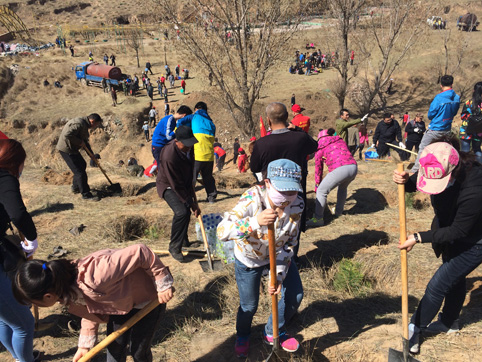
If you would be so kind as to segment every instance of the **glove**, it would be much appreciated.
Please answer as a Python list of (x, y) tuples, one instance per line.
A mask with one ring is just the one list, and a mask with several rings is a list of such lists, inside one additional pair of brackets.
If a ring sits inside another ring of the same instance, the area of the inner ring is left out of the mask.
[(419, 132), (419, 128), (414, 128), (414, 132), (418, 133)]
[(38, 247), (38, 243), (37, 239), (30, 241), (26, 239), (23, 241), (21, 241), (21, 246), (23, 250), (26, 254), (27, 258), (31, 257), (34, 254)]
[(363, 116), (361, 120), (364, 121), (366, 120), (369, 114), (367, 112), (367, 114)]
[(406, 147), (403, 142), (399, 142), (399, 147), (405, 149), (406, 149)]

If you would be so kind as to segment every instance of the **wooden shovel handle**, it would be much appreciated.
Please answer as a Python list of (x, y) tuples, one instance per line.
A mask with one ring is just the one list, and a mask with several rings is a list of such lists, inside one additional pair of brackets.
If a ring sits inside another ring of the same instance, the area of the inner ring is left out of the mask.
[[(409, 318), (408, 309), (408, 273), (407, 250), (402, 248), (401, 253), (401, 268), (402, 290), (402, 316), (403, 334), (403, 338), (408, 339), (409, 334), (408, 325)], [(406, 240), (407, 236), (406, 229), (406, 217), (405, 194), (405, 184), (398, 184), (399, 213), (400, 243), (403, 244)], [(398, 163), (397, 168), (398, 172), (404, 172), (404, 167), (403, 163)]]
[[(275, 235), (274, 227), (274, 223), (268, 225), (269, 256), (270, 262), (270, 284), (275, 290), (277, 287), (276, 258)], [(272, 298), (272, 317), (273, 339), (273, 349), (275, 350), (279, 349), (279, 343), (278, 308), (278, 304), (277, 295), (273, 293)]]
[(90, 157), (96, 164), (98, 168), (99, 168), (106, 178), (111, 185), (113, 185), (112, 181), (110, 179), (103, 168), (101, 166), (98, 160), (92, 152), (84, 145), (83, 144), (83, 148)]
[(82, 357), (78, 362), (85, 362), (90, 361), (93, 357), (127, 331), (140, 320), (144, 317), (154, 309), (160, 304), (158, 299), (156, 298), (138, 312), (122, 325), (119, 329), (112, 333), (99, 343)]

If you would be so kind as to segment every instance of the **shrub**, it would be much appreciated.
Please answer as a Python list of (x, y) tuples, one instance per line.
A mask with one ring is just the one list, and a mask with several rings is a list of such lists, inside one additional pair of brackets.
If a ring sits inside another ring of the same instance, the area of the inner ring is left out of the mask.
[(371, 287), (371, 283), (366, 279), (364, 274), (361, 270), (361, 264), (348, 259), (343, 258), (337, 265), (337, 270), (334, 277), (333, 282), (333, 286), (336, 291), (343, 292), (347, 292), (351, 295), (356, 296), (365, 295)]

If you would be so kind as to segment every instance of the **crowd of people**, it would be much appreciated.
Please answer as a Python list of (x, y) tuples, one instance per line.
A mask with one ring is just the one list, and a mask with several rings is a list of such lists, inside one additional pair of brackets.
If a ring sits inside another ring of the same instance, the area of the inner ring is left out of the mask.
[[(328, 194), (337, 187), (337, 203), (333, 212), (335, 217), (343, 214), (349, 184), (357, 177), (358, 166), (354, 155), (368, 145), (367, 116), (351, 120), (349, 110), (341, 109), (334, 128), (322, 129), (315, 140), (310, 134), (311, 121), (292, 97), (291, 117), (284, 103), (275, 102), (268, 105), (266, 111), (268, 134), (260, 138), (252, 138), (246, 152), (236, 137), (233, 146), (233, 161), (239, 172), (252, 171), (256, 178), (255, 184), (244, 192), (232, 210), (225, 212), (217, 230), (219, 241), (234, 241), (234, 270), (240, 301), (236, 319), (235, 355), (245, 358), (249, 353), (252, 321), (258, 307), (261, 278), (269, 265), (268, 230), (274, 223), (276, 256), (276, 281), (269, 284), (268, 293), (278, 295), (280, 347), (289, 352), (298, 351), (299, 343), (288, 331), (288, 323), (297, 311), (303, 298), (303, 288), (298, 270), (297, 257), (301, 232), (326, 225), (324, 217)], [(83, 318), (78, 348), (73, 360), (77, 361), (95, 345), (99, 323), (107, 323), (107, 333), (113, 332), (149, 302), (157, 299), (160, 305), (123, 337), (107, 347), (107, 361), (125, 361), (128, 348), (135, 361), (152, 361), (151, 342), (168, 302), (174, 295), (174, 279), (169, 270), (147, 246), (140, 244), (121, 249), (102, 250), (77, 260), (19, 260), (19, 249), (12, 249), (7, 234), (10, 221), (20, 231), (23, 255), (32, 256), (38, 245), (36, 228), (22, 200), (19, 182), (26, 156), (22, 144), (2, 136), (0, 140), (0, 283), (2, 303), (0, 314), (0, 341), (18, 362), (36, 362), (40, 358), (33, 350), (34, 320), (27, 306), (49, 307), (58, 302), (69, 307), (70, 312)], [(475, 84), (472, 98), (463, 104), (460, 140), (451, 133), (452, 121), (460, 106), (460, 98), (452, 89), (452, 76), (442, 76), (441, 91), (432, 102), (428, 114), (431, 123), (426, 128), (421, 112), (412, 120), (407, 112), (401, 121), (405, 126), (405, 137), (393, 114), (387, 112), (376, 126), (372, 144), (381, 156), (387, 155), (393, 142), (397, 141), (400, 154), (413, 149), (419, 153), (411, 173), (394, 171), (393, 182), (405, 185), (406, 192), (418, 191), (431, 195), (435, 218), (430, 230), (413, 233), (397, 247), (411, 251), (417, 243), (431, 243), (437, 256), (442, 256), (442, 264), (432, 278), (410, 322), (410, 351), (418, 354), (423, 336), (439, 333), (452, 333), (460, 328), (458, 320), (466, 294), (465, 277), (482, 262), (481, 182), (482, 176), (480, 134), (468, 133), (474, 126), (474, 117), (482, 112), (482, 82)], [(192, 246), (187, 233), (192, 213), (197, 218), (201, 213), (194, 186), (200, 176), (209, 203), (216, 203), (218, 192), (213, 174), (214, 165), (220, 172), (226, 164), (226, 152), (216, 137), (216, 127), (208, 111), (208, 105), (201, 101), (190, 107), (182, 105), (173, 113), (166, 112), (159, 122), (144, 122), (145, 138), (149, 138), (149, 125), (153, 128), (151, 149), (153, 160), (146, 177), (156, 174), (157, 193), (173, 211), (169, 251), (174, 261), (186, 263), (181, 248)], [(89, 141), (89, 131), (102, 126), (102, 118), (94, 112), (86, 117), (75, 118), (67, 123), (60, 134), (57, 149), (74, 175), (71, 192), (82, 194), (82, 199), (97, 200), (88, 186), (85, 161), (79, 151), (83, 148), (93, 154)], [(311, 219), (306, 215), (308, 163), (313, 156), (315, 164), (315, 210)], [(269, 316), (263, 332), (264, 343), (273, 344), (273, 318)], [(322, 172), (326, 164), (328, 175)], [(435, 320), (443, 303), (443, 310)]]

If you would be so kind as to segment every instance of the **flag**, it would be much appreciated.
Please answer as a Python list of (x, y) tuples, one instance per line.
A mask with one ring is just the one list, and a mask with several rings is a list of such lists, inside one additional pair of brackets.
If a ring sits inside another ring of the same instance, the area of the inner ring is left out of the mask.
[(263, 137), (267, 135), (266, 129), (262, 118), (260, 115), (260, 136)]

